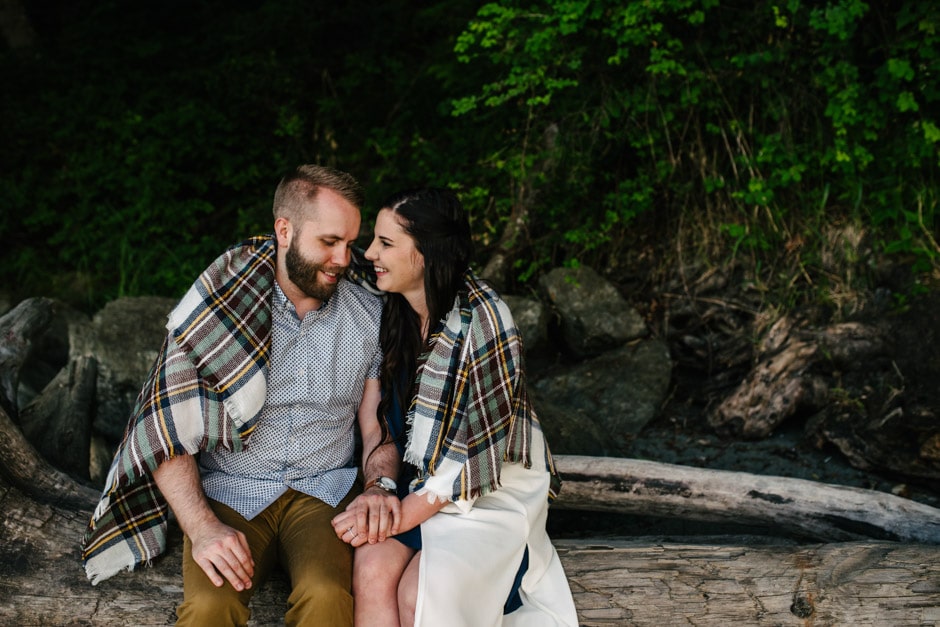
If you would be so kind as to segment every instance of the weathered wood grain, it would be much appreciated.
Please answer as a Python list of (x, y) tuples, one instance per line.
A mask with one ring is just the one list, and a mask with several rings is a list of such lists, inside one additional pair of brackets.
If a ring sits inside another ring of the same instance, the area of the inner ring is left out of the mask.
[(874, 542), (860, 542), (808, 545), (748, 546), (713, 543), (701, 544), (651, 544), (647, 539), (603, 541), (591, 546), (585, 541), (560, 541), (556, 543), (571, 583), (582, 625), (682, 625), (720, 626), (731, 625), (932, 625), (940, 623), (940, 546)]
[[(940, 621), (940, 544), (860, 541), (805, 545), (788, 541), (766, 546), (766, 540), (731, 538), (704, 540), (609, 539), (560, 540), (556, 544), (567, 571), (582, 624), (672, 625), (785, 624), (924, 625)], [(95, 498), (61, 474), (27, 492), (9, 483), (10, 474), (19, 475), (18, 485), (32, 472), (50, 472), (24, 445), (14, 451), (32, 458), (31, 463), (9, 459), (9, 447), (0, 452), (4, 472), (0, 476), (0, 625), (172, 625), (176, 606), (182, 598), (179, 532), (171, 534), (169, 551), (150, 567), (120, 574), (93, 588), (81, 570), (78, 544)], [(733, 513), (721, 515), (740, 521), (748, 507), (757, 507), (754, 517), (768, 519), (766, 507), (778, 501), (789, 507), (812, 491), (819, 515), (825, 516), (827, 498), (832, 512), (845, 512), (839, 499), (848, 498), (856, 509), (883, 497), (879, 494), (818, 484), (793, 480), (696, 469), (629, 460), (559, 457), (560, 468), (569, 473), (565, 493), (569, 507), (678, 515), (714, 515), (726, 508)], [(260, 589), (253, 604), (255, 625), (281, 625), (287, 591), (282, 577)], [(918, 505), (893, 496), (889, 502), (903, 518), (917, 514)], [(696, 494), (696, 506), (657, 503), (677, 496), (680, 500)], [(787, 517), (771, 516), (778, 524), (786, 524)], [(748, 494), (757, 488), (763, 496), (756, 498)], [(756, 505), (735, 505), (734, 498)]]
[[(802, 545), (791, 542), (769, 544), (733, 538), (677, 542), (654, 538), (607, 538), (599, 539), (560, 540), (555, 543), (567, 572), (582, 625), (704, 625), (930, 625), (940, 621), (940, 546), (869, 541), (845, 543)], [(170, 550), (151, 567), (120, 574), (94, 587), (87, 582), (80, 567), (77, 541), (88, 515), (38, 503), (9, 487), (0, 496), (6, 512), (0, 534), (0, 625), (167, 625), (175, 622), (174, 609), (182, 598), (179, 535), (172, 536)], [(282, 576), (260, 588), (253, 603), (253, 625), (281, 625), (287, 591)]]
[(784, 477), (688, 467), (633, 459), (557, 455), (556, 464), (565, 482), (556, 507), (589, 511), (606, 511), (707, 521), (766, 525), (821, 541), (844, 541), (873, 539), (923, 543), (940, 543), (940, 509), (883, 492)]

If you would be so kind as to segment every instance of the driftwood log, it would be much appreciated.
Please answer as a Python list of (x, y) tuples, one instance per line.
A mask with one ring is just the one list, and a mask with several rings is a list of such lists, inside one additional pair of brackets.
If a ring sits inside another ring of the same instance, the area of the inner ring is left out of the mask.
[(813, 369), (822, 361), (842, 367), (849, 367), (854, 363), (865, 363), (870, 359), (885, 353), (884, 331), (874, 326), (857, 323), (836, 324), (822, 330), (798, 330), (793, 328), (793, 321), (784, 316), (768, 331), (759, 348), (759, 362), (731, 395), (723, 400), (708, 421), (719, 432), (739, 434), (748, 438), (766, 437), (783, 422), (798, 412), (812, 413), (822, 408), (828, 400), (829, 388), (826, 378)]
[(887, 493), (784, 477), (696, 468), (632, 459), (558, 455), (556, 461), (565, 483), (555, 506), (562, 508), (589, 511), (606, 511), (704, 521), (762, 525), (805, 538), (829, 542), (872, 539), (940, 544), (940, 509)]
[[(724, 625), (731, 621), (755, 624), (896, 624), (931, 624), (940, 608), (940, 545), (923, 543), (859, 542), (802, 546), (792, 542), (770, 546), (729, 538), (704, 544), (639, 538), (629, 541), (622, 539), (566, 540), (557, 543), (583, 624), (673, 624)], [(86, 580), (80, 565), (78, 542), (97, 495), (46, 464), (0, 410), (0, 495), (4, 509), (0, 538), (0, 623), (15, 625), (172, 625), (176, 605), (181, 601), (180, 542), (178, 531), (172, 532), (168, 552), (149, 567), (116, 576), (94, 587)], [(559, 466), (569, 472), (566, 507), (636, 511), (655, 501), (659, 490), (665, 503), (679, 494), (681, 499), (715, 487), (715, 499), (743, 512), (749, 508), (721, 495), (733, 494), (762, 479), (741, 473), (703, 473), (707, 480), (695, 484), (694, 475), (704, 472), (688, 468), (682, 481), (674, 474), (683, 470), (646, 462), (638, 466), (622, 465), (630, 460), (559, 457)], [(284, 578), (276, 578), (259, 590), (253, 603), (254, 625), (281, 625), (286, 593)], [(704, 492), (680, 507), (668, 506), (657, 509), (685, 516), (707, 508), (708, 494)], [(762, 494), (773, 498), (749, 497), (756, 504), (785, 501), (798, 491), (786, 491), (786, 480), (772, 491), (764, 485)], [(821, 526), (813, 533), (844, 537), (844, 528)], [(914, 508), (904, 513), (930, 519), (929, 512)], [(717, 489), (722, 478), (739, 486)], [(850, 491), (860, 504), (866, 491)], [(897, 536), (913, 533), (888, 525)], [(618, 479), (614, 473), (628, 469), (630, 473)], [(759, 517), (760, 506), (747, 516)], [(852, 535), (863, 536), (864, 526)]]

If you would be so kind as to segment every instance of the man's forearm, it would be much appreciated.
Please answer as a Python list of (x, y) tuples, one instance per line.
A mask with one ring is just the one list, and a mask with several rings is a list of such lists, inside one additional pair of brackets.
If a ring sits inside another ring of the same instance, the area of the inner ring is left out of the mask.
[(194, 457), (188, 454), (184, 454), (169, 459), (160, 465), (153, 473), (153, 477), (158, 487), (172, 509), (183, 532), (189, 535), (192, 530), (205, 523), (217, 520), (216, 516), (209, 506), (202, 488), (198, 467)]
[(380, 383), (378, 379), (366, 379), (364, 387), (362, 400), (358, 412), (358, 416), (363, 445), (362, 452), (362, 468), (364, 477), (367, 482), (380, 476), (397, 478), (401, 461), (396, 445), (393, 441), (382, 442), (382, 432), (377, 415), (380, 396)]
[(153, 473), (154, 480), (174, 512), (181, 528), (192, 542), (192, 559), (216, 586), (222, 586), (225, 579), (237, 590), (241, 591), (251, 587), (254, 573), (254, 562), (244, 534), (222, 523), (210, 507), (201, 485), (198, 467), (192, 455), (184, 454), (165, 461)]
[(394, 442), (387, 442), (373, 447), (370, 453), (364, 453), (363, 460), (363, 472), (364, 478), (367, 482), (380, 476), (386, 476), (397, 480), (400, 467), (400, 459), (398, 451)]

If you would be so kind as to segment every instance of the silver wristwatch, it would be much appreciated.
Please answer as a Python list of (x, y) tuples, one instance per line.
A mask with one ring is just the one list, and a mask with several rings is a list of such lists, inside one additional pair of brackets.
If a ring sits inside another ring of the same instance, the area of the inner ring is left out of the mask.
[(374, 486), (379, 488), (392, 494), (397, 494), (397, 483), (391, 478), (384, 476), (380, 476), (369, 481), (364, 488), (365, 491)]

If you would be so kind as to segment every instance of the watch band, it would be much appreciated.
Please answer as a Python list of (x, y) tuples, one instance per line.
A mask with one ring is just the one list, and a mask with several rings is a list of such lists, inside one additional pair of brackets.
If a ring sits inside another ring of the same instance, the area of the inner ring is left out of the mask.
[(391, 494), (397, 494), (397, 484), (393, 479), (383, 476), (379, 476), (369, 481), (364, 487), (364, 491), (369, 489), (372, 487), (377, 487)]

